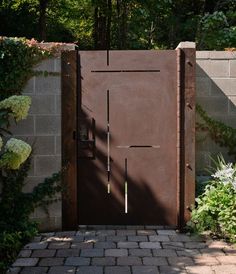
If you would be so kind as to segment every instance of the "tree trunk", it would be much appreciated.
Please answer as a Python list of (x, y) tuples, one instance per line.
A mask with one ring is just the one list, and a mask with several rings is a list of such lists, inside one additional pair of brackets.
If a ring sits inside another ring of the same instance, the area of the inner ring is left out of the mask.
[(109, 49), (110, 49), (110, 40), (111, 28), (111, 24), (112, 8), (112, 0), (108, 0), (107, 5), (107, 19), (106, 34), (106, 48)]
[(39, 0), (39, 10), (40, 8), (39, 13), (40, 11), (39, 20), (39, 32), (40, 40), (42, 41), (46, 41), (46, 12), (47, 6), (50, 0)]
[(127, 7), (126, 2), (125, 0), (121, 0), (122, 7), (122, 11), (121, 26), (121, 47), (122, 49), (126, 49), (127, 45)]

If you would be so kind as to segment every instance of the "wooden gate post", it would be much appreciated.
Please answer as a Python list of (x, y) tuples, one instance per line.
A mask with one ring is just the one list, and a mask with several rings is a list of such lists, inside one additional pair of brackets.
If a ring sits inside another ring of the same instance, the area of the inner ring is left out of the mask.
[(62, 73), (61, 80), (62, 98), (61, 96), (62, 108), (62, 166), (63, 170), (62, 181), (66, 190), (62, 194), (62, 230), (70, 230), (77, 229), (78, 225), (77, 216), (77, 146), (76, 136), (77, 128), (77, 87), (78, 83), (77, 78), (77, 64), (78, 54), (76, 50), (74, 51), (68, 51), (62, 52), (61, 61), (62, 61), (61, 68)]
[(179, 63), (180, 73), (179, 77), (180, 101), (180, 156), (180, 171), (180, 185), (179, 189), (180, 201), (180, 207), (179, 226), (181, 230), (182, 230), (191, 217), (190, 206), (194, 204), (195, 198), (195, 77), (196, 55), (195, 43), (191, 42), (181, 42), (177, 47), (179, 58)]

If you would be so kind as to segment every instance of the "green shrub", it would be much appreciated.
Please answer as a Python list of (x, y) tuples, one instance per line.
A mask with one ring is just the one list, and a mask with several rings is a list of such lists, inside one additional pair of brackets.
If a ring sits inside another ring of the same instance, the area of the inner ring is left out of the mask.
[(40, 47), (34, 39), (30, 40), (23, 38), (14, 38), (0, 37), (0, 99), (4, 99), (11, 95), (19, 95), (27, 82), (33, 74), (33, 66), (42, 60), (50, 56), (51, 54), (49, 50), (41, 49)]
[(192, 210), (192, 215), (191, 220), (188, 224), (189, 227), (195, 231), (201, 233), (205, 231), (209, 231), (214, 234), (222, 238), (228, 239), (233, 242), (236, 242), (236, 165), (231, 164), (233, 163), (226, 164), (222, 156), (218, 157), (217, 168), (215, 172), (212, 176), (212, 181), (205, 187), (205, 191), (196, 199), (197, 206)]

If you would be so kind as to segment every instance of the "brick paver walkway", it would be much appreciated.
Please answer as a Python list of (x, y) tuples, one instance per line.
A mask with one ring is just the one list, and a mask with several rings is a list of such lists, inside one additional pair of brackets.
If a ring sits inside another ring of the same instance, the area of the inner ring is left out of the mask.
[(82, 229), (78, 231), (73, 231), (41, 234), (23, 248), (13, 265), (9, 273), (35, 274), (42, 273), (56, 274), (65, 273), (100, 274), (135, 274), (178, 273), (225, 274), (236, 274), (236, 249), (232, 245), (219, 241), (205, 240), (199, 237), (176, 233), (174, 230), (161, 230), (156, 227), (149, 226), (145, 227), (112, 227), (111, 226), (107, 229), (102, 229), (90, 230)]

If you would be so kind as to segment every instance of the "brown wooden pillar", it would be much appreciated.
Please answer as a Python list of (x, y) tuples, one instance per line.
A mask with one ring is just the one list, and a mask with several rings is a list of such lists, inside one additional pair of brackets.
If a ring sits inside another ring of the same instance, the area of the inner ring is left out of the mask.
[(61, 80), (62, 98), (61, 96), (62, 110), (62, 160), (63, 176), (62, 181), (65, 187), (65, 190), (62, 194), (62, 230), (70, 230), (77, 229), (78, 224), (77, 215), (78, 217), (77, 210), (77, 143), (76, 139), (77, 125), (77, 88), (78, 84), (77, 77), (77, 63), (78, 55), (77, 51), (66, 51), (62, 53), (61, 60), (61, 71), (62, 73)]
[(189, 42), (181, 42), (177, 49), (178, 53), (179, 69), (180, 69), (179, 74), (180, 114), (180, 153), (179, 157), (180, 164), (179, 177), (180, 181), (179, 190), (179, 199), (180, 203), (179, 218), (179, 226), (181, 231), (190, 219), (191, 215), (190, 207), (194, 204), (195, 200), (195, 78), (196, 56), (195, 43)]

